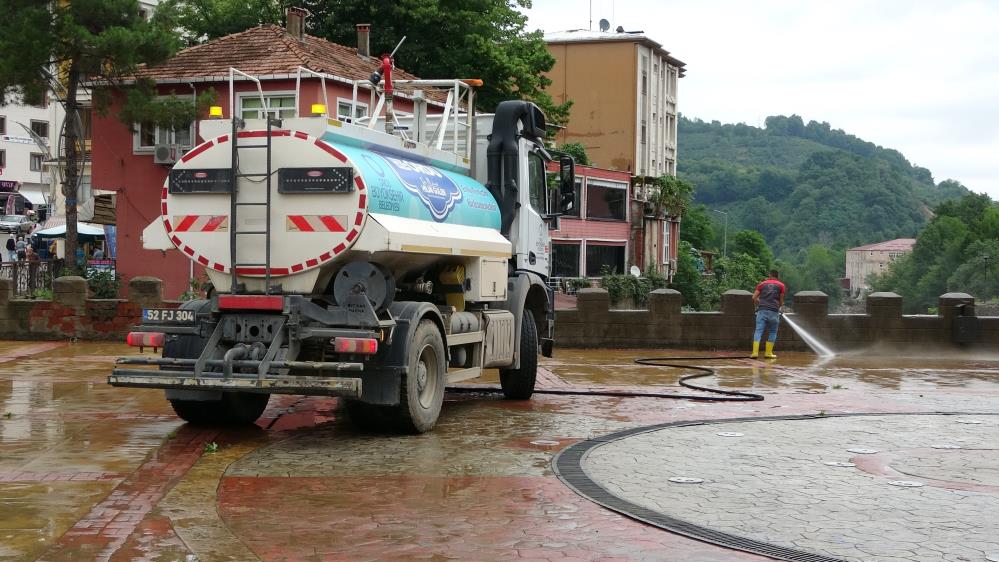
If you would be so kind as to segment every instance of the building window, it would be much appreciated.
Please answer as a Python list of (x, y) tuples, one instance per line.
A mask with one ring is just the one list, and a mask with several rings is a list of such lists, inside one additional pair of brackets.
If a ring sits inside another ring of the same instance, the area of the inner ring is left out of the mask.
[(556, 277), (580, 277), (580, 243), (563, 243), (553, 242), (552, 275)]
[(619, 220), (627, 220), (627, 185), (616, 182), (599, 182), (591, 178), (587, 181), (586, 198), (587, 218)]
[(368, 108), (367, 104), (357, 103), (354, 108), (354, 115), (350, 116), (351, 110), (351, 101), (340, 99), (337, 103), (337, 119), (344, 121), (354, 121), (368, 116)]
[(641, 132), (640, 141), (642, 144), (646, 144), (647, 140), (647, 127), (646, 122), (643, 121), (641, 125)]
[(622, 245), (610, 246), (591, 243), (587, 243), (586, 252), (586, 277), (599, 277), (602, 269), (608, 269), (616, 273), (623, 273), (625, 270), (625, 247)]
[(545, 199), (547, 183), (547, 175), (544, 162), (540, 155), (534, 153), (529, 156), (528, 164), (529, 184), (529, 196), (531, 205), (538, 214), (545, 214), (547, 211), (545, 203)]
[(41, 172), (44, 158), (44, 155), (40, 153), (31, 153), (29, 159), (29, 167), (30, 171), (34, 171)]
[(5, 135), (7, 134), (6, 125), (6, 117), (4, 116), (0, 116), (0, 135)]
[(245, 96), (240, 99), (241, 105), (241, 115), (243, 119), (264, 119), (265, 113), (278, 118), (291, 118), (295, 117), (296, 112), (294, 95), (279, 95), (265, 96), (263, 101), (266, 103), (266, 110), (262, 109), (261, 102), (261, 98), (257, 95), (252, 96)]
[(32, 131), (37, 135), (43, 139), (48, 139), (49, 133), (49, 123), (46, 121), (38, 121), (32, 120), (30, 125)]
[(665, 264), (670, 264), (670, 223), (666, 221), (663, 225), (663, 242), (662, 246), (663, 250), (662, 263)]
[(146, 123), (137, 125), (136, 140), (136, 149), (141, 150), (150, 150), (154, 148), (158, 145), (176, 145), (189, 148), (193, 146), (193, 123), (186, 128), (176, 130), (172, 130), (156, 126), (149, 123)]
[(0, 168), (2, 168), (6, 167), (6, 151), (4, 150), (0, 150)]

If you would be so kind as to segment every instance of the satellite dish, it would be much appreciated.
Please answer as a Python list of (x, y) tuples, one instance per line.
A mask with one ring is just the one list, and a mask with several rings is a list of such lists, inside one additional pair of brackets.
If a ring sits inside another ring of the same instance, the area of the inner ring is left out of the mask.
[(599, 22), (599, 27), (600, 31), (605, 32), (609, 30), (610, 26), (610, 22), (606, 19), (601, 19)]
[(641, 271), (636, 265), (632, 265), (630, 269), (630, 274), (635, 277), (641, 277)]

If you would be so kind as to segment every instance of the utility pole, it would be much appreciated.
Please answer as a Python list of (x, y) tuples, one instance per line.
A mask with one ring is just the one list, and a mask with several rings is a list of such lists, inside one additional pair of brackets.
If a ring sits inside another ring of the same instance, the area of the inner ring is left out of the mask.
[(723, 256), (727, 258), (727, 231), (728, 213), (720, 210), (712, 209), (712, 211), (720, 214), (724, 215), (723, 246)]

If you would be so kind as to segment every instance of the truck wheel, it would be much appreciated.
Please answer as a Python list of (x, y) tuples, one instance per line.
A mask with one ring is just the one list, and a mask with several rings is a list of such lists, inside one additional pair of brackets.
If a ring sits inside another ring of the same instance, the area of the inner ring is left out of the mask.
[(170, 400), (171, 405), (179, 417), (194, 425), (244, 425), (253, 423), (257, 420), (266, 408), (270, 395), (266, 394), (237, 392), (223, 392), (219, 401)]
[(401, 380), (400, 403), (395, 407), (397, 422), (400, 430), (410, 433), (424, 433), (432, 429), (438, 419), (442, 405), (447, 376), (444, 345), (441, 335), (436, 325), (430, 320), (423, 320), (418, 324), (409, 348), (409, 357), (407, 369)]
[[(234, 392), (223, 392), (220, 399), (207, 401), (170, 399), (171, 406), (179, 417), (190, 423), (197, 425), (232, 425), (253, 423), (264, 411), (269, 399), (269, 394)], [(163, 358), (178, 358), (197, 359), (207, 343), (207, 339), (192, 335), (183, 335), (164, 343)], [(188, 301), (181, 305), (181, 309), (192, 309), (197, 313), (207, 310), (210, 306), (210, 302), (206, 300)], [(193, 370), (177, 367), (169, 367), (178, 370)]]
[(538, 338), (536, 325), (533, 315), (530, 311), (525, 310), (523, 315), (520, 348), (520, 368), (500, 370), (500, 378), (502, 390), (506, 399), (523, 400), (530, 399), (534, 391), (537, 373), (538, 353)]

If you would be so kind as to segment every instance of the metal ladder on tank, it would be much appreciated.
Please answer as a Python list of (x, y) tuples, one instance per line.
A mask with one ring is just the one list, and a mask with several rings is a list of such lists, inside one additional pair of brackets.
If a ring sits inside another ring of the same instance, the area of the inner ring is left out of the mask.
[[(266, 105), (259, 80), (235, 69), (230, 67), (230, 115), (232, 121), (230, 183), (231, 187), (230, 212), (229, 248), (231, 269), (231, 295), (240, 292), (236, 269), (244, 267), (263, 267), (265, 279), (264, 294), (271, 294), (271, 236), (272, 134), (273, 126), (281, 127), (281, 120), (271, 116)], [(256, 136), (253, 144), (240, 145), (238, 133), (243, 123), (243, 119), (235, 114), (234, 74), (241, 75), (257, 83), (261, 104), (260, 110), (266, 115), (267, 127), (266, 143), (260, 144), (255, 143)], [(237, 248), (239, 239), (246, 236), (264, 236), (264, 263), (237, 262)], [(264, 225), (262, 230), (239, 230), (237, 218), (239, 207), (264, 206)], [(266, 172), (246, 173), (239, 171), (240, 150), (265, 150)], [(241, 178), (263, 178), (257, 181), (265, 186), (265, 201), (239, 201), (239, 182)]]

